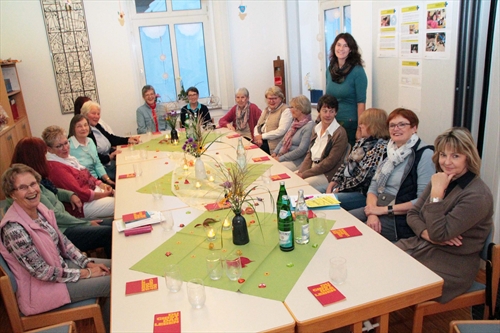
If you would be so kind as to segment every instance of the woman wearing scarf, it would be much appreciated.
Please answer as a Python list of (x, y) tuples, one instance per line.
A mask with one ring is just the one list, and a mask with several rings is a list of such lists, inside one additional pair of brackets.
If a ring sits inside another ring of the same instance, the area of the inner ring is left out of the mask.
[(325, 192), (333, 176), (341, 165), (347, 152), (349, 146), (345, 129), (335, 120), (338, 108), (338, 103), (334, 96), (324, 95), (318, 100), (318, 106), (320, 122), (314, 127), (310, 143), (308, 152), (297, 173), (298, 176), (304, 179), (313, 187), (321, 193)]
[(337, 98), (339, 105), (339, 112), (337, 116), (338, 122), (346, 129), (349, 141), (352, 147), (355, 143), (358, 123), (358, 118), (365, 109), (367, 84), (367, 78), (363, 67), (363, 62), (359, 53), (357, 44), (353, 37), (348, 33), (340, 33), (335, 39), (330, 49), (330, 64), (326, 74), (326, 93)]
[(290, 110), (293, 117), (293, 121), (290, 128), (273, 152), (271, 156), (292, 171), (297, 171), (303, 161), (308, 150), (314, 124), (311, 119), (311, 104), (308, 98), (302, 94), (290, 100)]
[(262, 112), (257, 105), (249, 102), (249, 91), (245, 88), (240, 88), (236, 91), (235, 98), (236, 105), (231, 108), (226, 115), (219, 120), (219, 127), (225, 127), (240, 134), (244, 137), (251, 141), (253, 138), (254, 129)]
[(164, 118), (166, 112), (162, 110), (158, 110), (157, 105), (157, 96), (154, 88), (150, 85), (145, 85), (142, 89), (142, 96), (145, 102), (145, 103), (136, 110), (137, 130), (137, 134), (144, 134), (148, 132), (152, 133), (161, 131), (166, 129), (166, 122)]
[(280, 88), (274, 85), (266, 90), (265, 95), (267, 106), (262, 113), (254, 130), (254, 143), (269, 155), (274, 151), (277, 145), (286, 133), (290, 126), (293, 119), (289, 108), (285, 103), (285, 98)]
[(389, 240), (394, 242), (400, 239), (416, 236), (407, 223), (406, 216), (407, 212), (412, 208), (435, 172), (435, 167), (432, 160), (433, 146), (428, 146), (418, 137), (417, 132), (419, 120), (415, 113), (410, 110), (398, 108), (391, 113), (388, 118), (389, 131), (391, 139), (387, 146), (387, 158), (380, 163), (369, 187), (365, 207), (348, 211), (353, 215)]
[(383, 110), (374, 108), (370, 108), (362, 113), (359, 119), (360, 138), (356, 143), (347, 159), (334, 176), (325, 193), (335, 193), (340, 202), (341, 207), (346, 210), (349, 210), (365, 206), (368, 188), (379, 164), (387, 156), (386, 151), (389, 135), (387, 124), (387, 113)]
[(83, 212), (76, 210), (68, 211), (73, 215), (77, 217), (96, 218), (113, 216), (115, 200), (113, 196), (114, 192), (111, 186), (105, 184), (91, 175), (89, 171), (79, 163), (77, 159), (69, 154), (69, 142), (63, 129), (58, 126), (49, 126), (42, 132), (42, 138), (47, 146), (47, 159), (50, 167), (48, 179), (57, 187), (65, 189), (73, 192), (80, 198), (83, 203)]

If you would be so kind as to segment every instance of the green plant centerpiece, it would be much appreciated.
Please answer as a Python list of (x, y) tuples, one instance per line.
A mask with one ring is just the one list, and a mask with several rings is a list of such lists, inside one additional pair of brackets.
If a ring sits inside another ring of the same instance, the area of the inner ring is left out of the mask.
[(179, 138), (178, 133), (176, 129), (177, 124), (177, 120), (179, 115), (175, 110), (171, 110), (173, 111), (167, 112), (165, 120), (166, 120), (171, 129), (170, 133), (171, 139), (171, 143), (175, 144), (178, 143)]

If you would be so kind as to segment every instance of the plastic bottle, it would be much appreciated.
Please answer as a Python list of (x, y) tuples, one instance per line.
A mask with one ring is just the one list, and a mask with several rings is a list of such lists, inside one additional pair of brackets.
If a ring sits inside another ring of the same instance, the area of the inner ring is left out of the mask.
[(308, 208), (305, 201), (304, 196), (304, 191), (299, 189), (298, 194), (298, 198), (295, 210), (295, 221), (294, 226), (295, 242), (298, 244), (305, 244), (309, 243), (310, 237), (309, 229)]
[(294, 248), (294, 224), (293, 219), (290, 208), (289, 202), (289, 198), (287, 195), (283, 195), (281, 200), (282, 204), (280, 208), (278, 222), (279, 242), (280, 250), (286, 252), (292, 251)]
[(241, 136), (238, 140), (237, 151), (237, 163), (242, 170), (244, 170), (246, 167), (247, 162), (246, 159), (246, 155), (242, 140)]

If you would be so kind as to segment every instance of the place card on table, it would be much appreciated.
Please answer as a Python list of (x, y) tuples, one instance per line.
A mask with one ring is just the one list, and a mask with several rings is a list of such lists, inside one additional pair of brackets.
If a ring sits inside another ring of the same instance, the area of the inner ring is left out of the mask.
[(281, 174), (273, 175), (271, 176), (271, 180), (275, 181), (280, 180), (287, 179), (291, 177), (288, 174), (284, 173)]
[(345, 299), (346, 297), (328, 281), (323, 283), (322, 283), (308, 287), (308, 289), (316, 298), (323, 306), (325, 306)]
[(127, 295), (149, 291), (158, 290), (158, 279), (159, 278), (156, 277), (147, 279), (128, 282), (126, 284), (126, 290), (125, 294)]
[(156, 314), (154, 317), (154, 324), (153, 333), (181, 333), (181, 314), (179, 310), (175, 312), (160, 314)]
[(213, 211), (225, 209), (230, 208), (230, 204), (228, 203), (223, 204), (219, 202), (214, 202), (216, 203), (211, 203), (204, 206), (207, 210), (208, 211)]
[(233, 134), (227, 135), (228, 140), (229, 139), (241, 137), (241, 135), (237, 133), (235, 134)]
[(260, 147), (255, 144), (251, 144), (251, 145), (244, 146), (245, 151), (246, 150), (249, 150), (258, 148)]
[[(312, 219), (316, 217), (318, 216), (312, 211), (312, 210), (308, 210), (308, 219)], [(292, 215), (295, 220), (295, 210), (292, 214)]]
[(338, 239), (353, 237), (362, 235), (362, 233), (355, 227), (357, 226), (351, 226), (349, 227), (336, 229), (330, 230), (333, 235)]
[(153, 229), (152, 225), (148, 224), (149, 225), (146, 225), (130, 229), (128, 229), (124, 230), (124, 234), (126, 237), (134, 235), (142, 234), (146, 233), (150, 233)]
[(268, 156), (263, 156), (261, 157), (256, 157), (252, 158), (253, 162), (257, 162), (268, 161), (270, 160), (270, 157)]
[(128, 173), (130, 174), (125, 174), (119, 175), (119, 179), (123, 179), (132, 178), (136, 177), (136, 174), (134, 173)]

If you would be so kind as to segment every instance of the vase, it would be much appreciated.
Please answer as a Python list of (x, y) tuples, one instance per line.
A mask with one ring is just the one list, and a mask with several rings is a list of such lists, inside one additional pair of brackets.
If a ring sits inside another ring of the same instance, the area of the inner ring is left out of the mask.
[(171, 143), (178, 142), (179, 138), (177, 130), (174, 127), (173, 130), (172, 128), (170, 132), (171, 138)]
[(233, 240), (233, 244), (238, 245), (244, 245), (248, 243), (249, 242), (249, 238), (247, 226), (245, 218), (239, 213), (237, 213), (232, 220), (232, 225), (233, 227), (232, 232)]
[(205, 167), (203, 162), (200, 157), (197, 157), (195, 161), (195, 166), (194, 164), (195, 170), (195, 175), (196, 179), (201, 180), (203, 180), (207, 178)]

